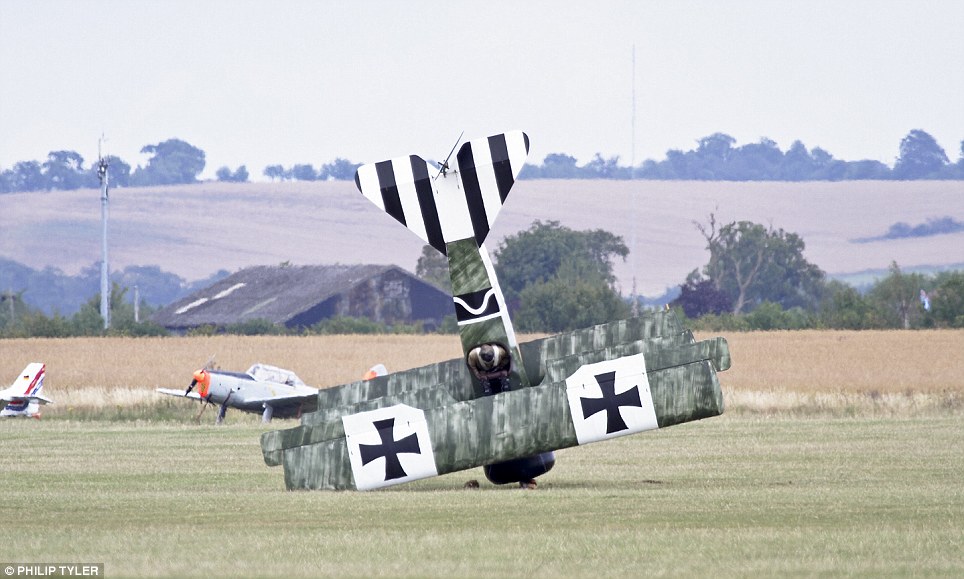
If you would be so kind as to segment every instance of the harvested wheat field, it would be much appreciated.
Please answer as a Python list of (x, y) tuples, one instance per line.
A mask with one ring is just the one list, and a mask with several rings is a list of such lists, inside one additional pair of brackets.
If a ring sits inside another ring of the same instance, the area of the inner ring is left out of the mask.
[[(154, 406), (177, 409), (191, 404), (157, 395), (153, 388), (187, 386), (193, 372), (213, 356), (218, 368), (241, 371), (257, 361), (292, 369), (308, 384), (323, 388), (359, 379), (369, 366), (381, 362), (394, 372), (460, 356), (461, 349), (456, 335), (406, 336), (382, 335), (378, 336), (239, 337), (235, 336), (146, 338), (89, 338), (0, 340), (0, 373), (8, 381), (31, 360), (47, 363), (46, 395), (56, 402), (45, 409), (45, 416), (55, 417), (104, 408), (142, 407), (137, 416), (148, 418)], [(934, 412), (960, 412), (964, 406), (964, 331), (817, 331), (724, 333), (731, 347), (733, 367), (720, 375), (729, 413), (857, 414), (910, 415)]]

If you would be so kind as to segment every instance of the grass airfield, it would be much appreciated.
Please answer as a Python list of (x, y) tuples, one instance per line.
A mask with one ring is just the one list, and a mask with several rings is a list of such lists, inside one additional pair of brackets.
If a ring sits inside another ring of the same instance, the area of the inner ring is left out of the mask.
[[(340, 577), (561, 576), (933, 575), (962, 576), (964, 566), (964, 423), (959, 416), (918, 418), (780, 418), (727, 416), (557, 453), (557, 464), (534, 491), (489, 485), (479, 468), (376, 492), (286, 492), (280, 468), (268, 468), (261, 460), (258, 434), (266, 428), (250, 418), (221, 427), (167, 423), (9, 420), (0, 426), (7, 456), (0, 480), (5, 491), (0, 513), (0, 542), (7, 546), (6, 562), (65, 562), (104, 563), (106, 576), (336, 576)], [(480, 480), (480, 490), (463, 489), (469, 479)]]
[[(437, 354), (416, 338), (372, 337), (368, 341), (234, 338), (235, 342), (194, 342), (186, 338), (160, 340), (2, 341), (3, 365), (33, 354), (49, 362), (46, 394), (55, 400), (43, 420), (0, 420), (0, 446), (6, 454), (0, 478), (5, 494), (0, 510), (1, 563), (104, 563), (106, 576), (335, 576), (339, 577), (564, 576), (964, 576), (964, 361), (960, 356), (964, 331), (729, 334), (735, 367), (721, 375), (728, 409), (722, 417), (557, 452), (557, 464), (534, 491), (490, 485), (479, 468), (374, 492), (289, 492), (284, 489), (282, 469), (265, 467), (260, 453), (260, 432), (297, 425), (292, 419), (261, 426), (258, 416), (229, 411), (226, 424), (215, 428), (213, 407), (195, 424), (198, 404), (152, 395), (150, 386), (134, 387), (129, 373), (143, 374), (150, 358), (172, 365), (170, 384), (161, 366), (151, 376), (167, 387), (190, 371), (198, 352), (219, 351), (227, 369), (244, 369), (253, 352), (278, 351), (279, 358), (261, 360), (291, 367), (310, 383), (336, 366), (356, 376), (373, 357), (400, 369), (402, 362), (388, 357), (409, 343), (428, 359), (448, 356), (451, 338), (439, 338)], [(462, 488), (472, 478), (482, 483), (479, 489)], [(93, 405), (93, 398), (109, 398), (110, 404)], [(309, 362), (323, 354), (316, 371)]]

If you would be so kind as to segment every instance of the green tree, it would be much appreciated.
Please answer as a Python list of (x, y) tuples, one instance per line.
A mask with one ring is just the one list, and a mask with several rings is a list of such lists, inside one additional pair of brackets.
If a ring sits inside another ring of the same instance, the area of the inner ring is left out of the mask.
[(607, 288), (614, 289), (613, 261), (617, 256), (625, 260), (629, 252), (622, 238), (604, 230), (576, 231), (560, 225), (558, 221), (537, 221), (527, 230), (505, 238), (495, 253), (496, 261), (495, 267), (507, 300), (515, 302), (524, 288), (535, 283), (548, 281), (557, 276), (563, 266), (567, 265), (593, 273)]
[(826, 289), (826, 297), (821, 304), (819, 318), (821, 324), (825, 327), (836, 329), (861, 330), (882, 327), (882, 320), (877, 316), (872, 304), (861, 293), (851, 286), (835, 280), (828, 282)]
[(286, 176), (285, 170), (283, 166), (279, 164), (273, 165), (266, 166), (262, 174), (272, 180), (284, 180)]
[(46, 181), (43, 173), (41, 164), (36, 161), (22, 161), (15, 164), (8, 179), (10, 191), (18, 191), (22, 192), (33, 191), (38, 191), (46, 188)]
[(781, 168), (781, 179), (792, 181), (802, 181), (810, 179), (816, 168), (814, 160), (804, 144), (800, 141), (796, 139), (785, 154)]
[(319, 171), (318, 179), (323, 180), (333, 179), (336, 180), (353, 180), (356, 171), (361, 165), (342, 158), (336, 158), (333, 162), (324, 164)]
[(521, 305), (513, 320), (520, 331), (560, 332), (573, 330), (628, 317), (630, 313), (630, 306), (601, 279), (593, 268), (580, 267), (570, 262), (563, 266), (562, 271), (547, 281), (539, 281), (524, 288), (520, 294)]
[[(116, 335), (138, 336), (159, 335), (168, 335), (167, 329), (148, 321), (135, 322), (134, 307), (127, 298), (128, 288), (119, 286), (116, 282), (112, 282), (110, 301), (111, 327), (106, 333), (103, 327), (103, 319), (100, 314), (100, 293), (95, 294), (69, 321), (69, 335), (83, 336)], [(146, 319), (152, 311), (143, 302), (140, 306), (142, 319)]]
[(703, 272), (722, 291), (732, 299), (732, 313), (738, 314), (767, 300), (779, 304), (785, 309), (796, 307), (815, 310), (822, 296), (824, 273), (803, 257), (804, 242), (798, 235), (747, 221), (733, 222), (717, 228), (715, 216), (711, 214), (708, 225), (695, 224), (706, 240), (710, 258)]
[(867, 295), (881, 317), (885, 327), (909, 329), (913, 327), (919, 327), (924, 311), (919, 299), (920, 290), (925, 284), (925, 278), (920, 274), (904, 274), (896, 262), (892, 262), (887, 277), (877, 282)]
[(784, 156), (775, 142), (767, 138), (761, 138), (760, 143), (750, 143), (737, 148), (733, 155), (732, 167), (728, 172), (725, 178), (732, 179), (739, 178), (745, 180), (765, 180), (778, 179), (781, 171), (781, 167), (784, 161)]
[(451, 294), (451, 280), (449, 274), (448, 260), (445, 256), (429, 245), (424, 245), (422, 249), (422, 253), (417, 262), (415, 272), (418, 277), (443, 289)]
[(546, 156), (543, 162), (541, 177), (549, 179), (569, 179), (578, 177), (579, 171), (576, 165), (577, 161), (574, 157), (559, 153), (554, 153)]
[(669, 304), (673, 307), (682, 308), (687, 317), (693, 319), (709, 314), (718, 315), (730, 311), (732, 307), (730, 297), (716, 287), (712, 279), (704, 278), (696, 269), (687, 276), (687, 279), (681, 287), (680, 295)]
[(83, 157), (74, 151), (60, 150), (62, 151), (52, 151), (48, 154), (48, 158), (42, 166), (47, 189), (70, 190), (77, 189), (84, 185)]
[(495, 266), (509, 307), (514, 313), (518, 327), (525, 331), (560, 331), (613, 320), (627, 316), (630, 308), (620, 297), (614, 286), (613, 261), (617, 256), (625, 259), (629, 252), (621, 238), (603, 230), (575, 231), (552, 221), (547, 222), (535, 221), (529, 229), (504, 239), (495, 255), (497, 261)]
[(248, 182), (249, 175), (245, 165), (240, 165), (238, 169), (232, 172), (229, 167), (225, 166), (222, 167), (217, 170), (216, 175), (218, 181), (225, 182)]
[(580, 170), (581, 177), (592, 179), (628, 179), (630, 175), (630, 169), (618, 166), (619, 157), (615, 156), (605, 159), (597, 152), (595, 157)]
[(22, 296), (25, 290), (15, 292), (8, 290), (0, 294), (0, 335), (7, 336), (13, 336), (16, 328), (20, 326), (19, 322), (23, 320), (30, 312), (30, 308), (24, 303)]
[(141, 149), (141, 153), (152, 155), (146, 167), (138, 167), (132, 176), (132, 182), (137, 185), (162, 185), (195, 183), (199, 174), (203, 171), (205, 164), (205, 152), (184, 141), (177, 139), (170, 139), (155, 145), (147, 145)]
[(309, 181), (316, 181), (319, 175), (311, 164), (295, 164), (290, 171), (291, 176), (296, 180)]
[(949, 162), (947, 155), (932, 136), (922, 130), (915, 129), (902, 139), (900, 146), (900, 155), (895, 164), (893, 172), (895, 179), (921, 179), (937, 176), (940, 172)]
[(959, 271), (955, 272), (944, 272), (937, 277), (935, 287), (931, 294), (931, 315), (938, 325), (956, 328), (964, 328), (964, 272)]
[[(126, 187), (131, 185), (131, 166), (116, 156), (107, 156), (110, 187)], [(93, 163), (91, 168), (87, 169), (86, 178), (87, 187), (100, 187), (99, 179), (97, 175), (97, 163)]]

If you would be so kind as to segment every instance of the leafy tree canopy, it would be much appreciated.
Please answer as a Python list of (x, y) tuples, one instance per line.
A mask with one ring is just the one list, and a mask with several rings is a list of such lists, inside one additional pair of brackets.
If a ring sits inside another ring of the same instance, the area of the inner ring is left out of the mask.
[(133, 183), (137, 185), (163, 185), (196, 183), (199, 174), (203, 171), (205, 164), (205, 152), (184, 141), (174, 138), (154, 145), (147, 145), (141, 149), (141, 153), (152, 155), (146, 167), (138, 167), (132, 176)]
[[(622, 238), (604, 230), (578, 231), (562, 226), (556, 221), (535, 221), (529, 229), (504, 239), (495, 253), (496, 269), (509, 307), (517, 312), (519, 328), (526, 331), (547, 330), (575, 327), (590, 319), (589, 324), (605, 322), (627, 316), (628, 308), (614, 287), (613, 261), (617, 256), (625, 259), (629, 251)], [(578, 313), (568, 307), (581, 307)]]
[(915, 129), (902, 139), (900, 145), (900, 154), (894, 166), (894, 177), (900, 179), (918, 179), (939, 177), (941, 171), (949, 162), (947, 155), (932, 136), (921, 130)]
[(419, 258), (416, 265), (416, 274), (419, 278), (429, 282), (451, 293), (451, 281), (449, 273), (448, 261), (446, 257), (429, 245), (425, 245)]
[(798, 235), (747, 221), (733, 222), (717, 228), (715, 216), (710, 214), (709, 225), (696, 224), (707, 241), (710, 259), (702, 272), (716, 287), (731, 299), (733, 313), (740, 313), (765, 301), (776, 303), (785, 308), (800, 307), (815, 309), (820, 300), (825, 274), (803, 257), (804, 242)]
[(534, 283), (548, 281), (557, 275), (562, 267), (567, 264), (592, 272), (607, 286), (612, 287), (615, 282), (613, 271), (613, 260), (617, 257), (625, 259), (629, 251), (622, 238), (604, 230), (576, 231), (562, 225), (557, 221), (537, 221), (527, 230), (505, 238), (494, 254), (497, 262), (495, 267), (507, 299), (515, 297), (527, 286)]
[(245, 165), (240, 165), (238, 169), (232, 172), (229, 167), (223, 166), (216, 171), (216, 176), (219, 182), (235, 182), (242, 183), (248, 181), (249, 175)]

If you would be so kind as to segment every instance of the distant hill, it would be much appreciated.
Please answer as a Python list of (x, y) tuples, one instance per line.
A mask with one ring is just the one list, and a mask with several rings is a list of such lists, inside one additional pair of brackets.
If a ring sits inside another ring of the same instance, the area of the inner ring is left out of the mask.
[[(493, 252), (502, 238), (527, 228), (535, 220), (555, 220), (574, 229), (605, 229), (622, 236), (632, 252), (615, 270), (624, 294), (629, 295), (635, 278), (638, 294), (658, 297), (708, 260), (704, 239), (693, 225), (715, 212), (719, 223), (746, 219), (799, 234), (806, 243), (805, 257), (829, 273), (838, 275), (886, 268), (894, 260), (903, 267), (926, 266), (932, 268), (964, 263), (964, 231), (923, 237), (884, 238), (894, 223), (916, 224), (943, 217), (964, 222), (964, 181), (728, 182), (682, 181), (525, 180), (516, 183), (486, 245)], [(250, 265), (293, 264), (396, 264), (413, 271), (423, 243), (361, 196), (351, 182), (217, 183), (164, 187), (115, 189), (111, 194), (110, 259), (113, 271), (129, 266), (155, 265), (190, 282)], [(38, 271), (51, 266), (74, 276), (100, 260), (100, 192), (89, 190), (2, 194), (0, 200), (0, 257), (25, 264)], [(13, 280), (0, 278), (0, 290), (23, 288), (7, 287)]]

